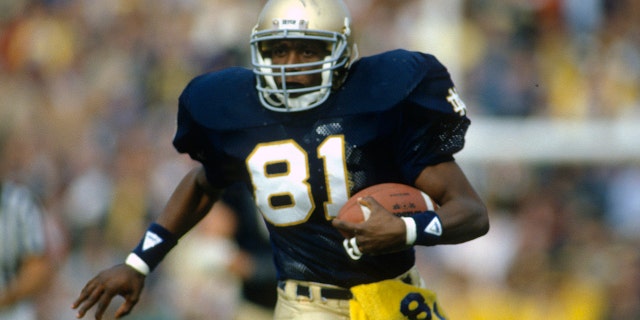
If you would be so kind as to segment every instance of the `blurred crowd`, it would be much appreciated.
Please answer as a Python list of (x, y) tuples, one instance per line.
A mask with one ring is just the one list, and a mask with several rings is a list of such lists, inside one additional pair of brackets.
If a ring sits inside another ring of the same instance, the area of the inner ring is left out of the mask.
[[(86, 281), (101, 269), (122, 261), (160, 210), (181, 176), (195, 164), (172, 148), (178, 94), (193, 76), (233, 65), (248, 66), (249, 33), (265, 0), (2, 0), (0, 4), (0, 173), (28, 185), (40, 198), (47, 211), (47, 232), (53, 264), (49, 289), (38, 298), (42, 319), (71, 319), (75, 313), (69, 307)], [(492, 228), (487, 236), (464, 245), (419, 249), (419, 267), (453, 319), (640, 319), (640, 158), (622, 163), (523, 163), (467, 164), (470, 176), (490, 208)], [(472, 117), (571, 119), (640, 119), (640, 2), (632, 0), (347, 0), (353, 15), (360, 57), (399, 47), (434, 53), (451, 71)], [(231, 319), (244, 307), (240, 285), (251, 269), (250, 259), (232, 238), (242, 227), (229, 209), (216, 205), (213, 215), (193, 232), (149, 279), (146, 292), (131, 319)]]

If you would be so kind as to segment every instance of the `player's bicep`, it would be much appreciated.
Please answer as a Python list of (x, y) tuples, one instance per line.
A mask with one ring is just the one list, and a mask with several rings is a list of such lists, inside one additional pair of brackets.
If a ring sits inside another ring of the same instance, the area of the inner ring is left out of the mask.
[(479, 197), (461, 169), (455, 161), (448, 161), (424, 168), (417, 178), (415, 182), (416, 187), (420, 189), (426, 193), (441, 205), (454, 199), (466, 198), (475, 201), (480, 201)]
[(489, 221), (486, 207), (467, 179), (465, 175), (455, 162), (449, 161), (425, 168), (416, 180), (416, 186), (425, 192), (441, 206), (436, 210), (442, 224), (443, 233), (440, 239), (440, 244), (455, 244), (471, 240), (487, 233), (489, 229)]

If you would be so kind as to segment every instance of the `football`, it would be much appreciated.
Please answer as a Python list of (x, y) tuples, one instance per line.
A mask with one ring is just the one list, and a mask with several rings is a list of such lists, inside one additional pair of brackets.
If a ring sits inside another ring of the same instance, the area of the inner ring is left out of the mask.
[[(408, 216), (430, 210), (436, 210), (438, 206), (427, 194), (416, 188), (408, 185), (396, 183), (383, 183), (366, 188), (353, 195), (341, 209), (338, 215), (339, 219), (352, 222), (361, 222), (367, 220), (370, 214), (370, 210), (366, 207), (359, 204), (357, 199), (366, 196), (371, 196), (385, 209), (398, 216)], [(353, 235), (340, 232), (347, 238), (353, 237)]]

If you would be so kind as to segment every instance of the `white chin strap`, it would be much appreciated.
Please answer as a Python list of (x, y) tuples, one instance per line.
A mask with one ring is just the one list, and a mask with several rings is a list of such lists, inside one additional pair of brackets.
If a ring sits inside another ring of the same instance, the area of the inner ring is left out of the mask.
[[(324, 97), (329, 89), (325, 87), (329, 80), (331, 63), (329, 62), (323, 64), (323, 70), (327, 70), (321, 73), (322, 83), (321, 81), (323, 87), (319, 90), (300, 95), (300, 96), (293, 98), (286, 94), (280, 93), (284, 90), (279, 90), (273, 76), (267, 75), (263, 76), (263, 77), (268, 88), (272, 89), (274, 92), (271, 93), (267, 92), (262, 93), (265, 100), (274, 107), (280, 107), (284, 106), (285, 110), (295, 111), (308, 109), (313, 104), (324, 98)], [(272, 64), (271, 59), (258, 57), (259, 60), (263, 60), (263, 65), (268, 66)], [(266, 67), (261, 70), (266, 74), (271, 73), (271, 69)], [(325, 59), (326, 62), (332, 58), (328, 56)]]
[[(326, 88), (321, 91), (317, 91), (302, 95), (298, 97), (294, 98), (289, 97), (286, 101), (287, 108), (295, 110), (298, 109), (303, 109), (309, 106), (320, 99), (323, 93), (322, 91), (326, 91)], [(285, 101), (282, 94), (276, 94), (277, 97), (283, 101)]]

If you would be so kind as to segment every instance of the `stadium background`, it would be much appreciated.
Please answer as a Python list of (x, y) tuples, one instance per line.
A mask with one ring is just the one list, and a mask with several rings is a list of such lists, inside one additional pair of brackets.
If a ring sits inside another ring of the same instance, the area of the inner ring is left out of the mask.
[[(628, 0), (348, 0), (354, 17), (361, 56), (399, 47), (435, 53), (450, 69), (473, 119), (466, 149), (457, 157), (489, 205), (493, 228), (487, 236), (463, 245), (420, 249), (418, 263), (430, 286), (438, 292), (452, 319), (640, 319), (640, 131), (636, 123), (640, 116), (640, 1)], [(121, 262), (192, 162), (171, 147), (177, 96), (189, 79), (197, 74), (235, 64), (247, 65), (248, 36), (263, 1), (253, 0), (81, 0), (3, 0), (0, 4), (0, 134), (5, 142), (0, 161), (14, 177), (27, 183), (37, 192), (47, 209), (48, 233), (55, 263), (51, 288), (38, 299), (43, 319), (71, 319), (75, 313), (69, 307), (86, 280), (102, 268)], [(191, 269), (194, 265), (174, 255), (149, 279), (145, 296), (130, 319), (186, 319), (185, 310), (198, 311), (223, 319), (237, 308), (238, 279), (223, 268), (236, 248), (227, 236), (234, 229), (233, 219), (221, 213), (212, 220), (214, 228), (201, 228), (217, 256), (209, 257), (216, 265), (204, 276)]]

